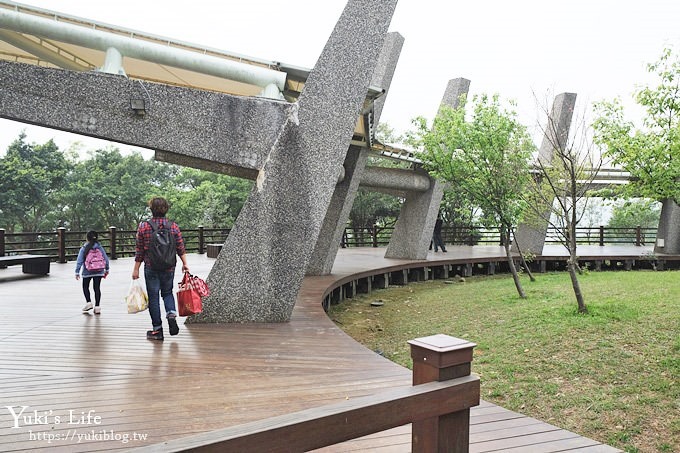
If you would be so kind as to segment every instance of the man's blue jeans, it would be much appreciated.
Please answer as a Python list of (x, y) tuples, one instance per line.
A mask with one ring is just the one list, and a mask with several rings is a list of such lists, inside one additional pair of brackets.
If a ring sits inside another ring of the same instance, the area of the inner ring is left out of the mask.
[(176, 316), (177, 314), (173, 292), (174, 275), (174, 271), (156, 271), (145, 266), (144, 273), (149, 301), (149, 311), (151, 318), (154, 332), (162, 327), (162, 321), (160, 309), (160, 301), (159, 294), (163, 299), (166, 316), (172, 315)]

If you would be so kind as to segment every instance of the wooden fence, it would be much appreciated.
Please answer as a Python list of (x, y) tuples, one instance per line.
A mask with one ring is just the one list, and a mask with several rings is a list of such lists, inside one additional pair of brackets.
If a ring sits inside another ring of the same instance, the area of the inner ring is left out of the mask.
[(377, 394), (320, 407), (168, 441), (131, 450), (135, 452), (178, 452), (271, 451), (302, 452), (324, 447), (412, 423), (412, 449), (414, 453), (436, 452), (469, 453), (470, 409), (480, 403), (480, 378), (470, 372), (475, 343), (441, 334), (409, 341), (413, 363), (413, 386), (396, 389)]
[[(85, 242), (86, 231), (68, 231), (64, 228), (59, 228), (52, 232), (16, 233), (6, 233), (4, 229), (0, 229), (0, 256), (19, 254), (36, 254), (47, 255), (59, 263), (65, 263), (76, 259), (80, 248)], [(99, 241), (106, 250), (110, 259), (134, 256), (135, 252), (136, 230), (119, 230), (115, 227), (111, 227), (107, 230), (99, 232)], [(183, 229), (182, 234), (187, 252), (200, 254), (205, 253), (207, 244), (224, 242), (229, 233), (229, 229), (199, 227), (195, 229)]]
[[(632, 228), (619, 228), (599, 226), (597, 227), (582, 227), (576, 229), (577, 243), (583, 245), (634, 245), (638, 246), (655, 243), (657, 228), (643, 228), (639, 226)], [(499, 229), (490, 229), (479, 227), (460, 228), (456, 227), (443, 227), (442, 236), (445, 243), (455, 245), (502, 245)], [(375, 226), (370, 228), (346, 228), (343, 237), (341, 247), (384, 247), (389, 243), (394, 227), (385, 227)], [(558, 231), (554, 228), (548, 228), (546, 236), (546, 244), (554, 244), (560, 242)]]
[[(79, 250), (85, 240), (86, 231), (68, 231), (63, 227), (50, 232), (8, 233), (0, 228), (0, 256), (23, 254), (35, 254), (48, 255), (55, 261), (62, 263), (75, 260)], [(615, 228), (600, 226), (576, 228), (577, 243), (585, 245), (634, 245), (638, 246), (655, 243), (657, 228)], [(442, 234), (445, 243), (455, 245), (500, 245), (501, 241), (499, 230), (479, 227), (467, 228), (443, 227)], [(395, 227), (383, 227), (376, 226), (369, 228), (346, 228), (341, 243), (341, 247), (386, 247), (389, 243)], [(99, 232), (99, 241), (105, 248), (111, 259), (134, 256), (136, 230), (120, 230), (111, 226), (108, 230)], [(195, 229), (183, 229), (182, 233), (188, 253), (206, 253), (206, 245), (214, 243), (223, 244), (231, 230), (227, 228), (209, 228), (199, 227)], [(559, 242), (559, 235), (555, 229), (549, 228), (546, 237), (546, 244), (552, 244)]]

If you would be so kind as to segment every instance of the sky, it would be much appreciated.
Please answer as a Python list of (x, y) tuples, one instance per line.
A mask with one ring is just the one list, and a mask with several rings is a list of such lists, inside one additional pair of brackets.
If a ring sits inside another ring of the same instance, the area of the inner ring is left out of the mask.
[[(680, 0), (648, 0), (644, 2), (628, 0), (573, 0), (569, 2), (480, 0), (464, 2), (449, 0), (399, 0), (389, 30), (402, 34), (405, 41), (381, 118), (399, 133), (408, 130), (414, 117), (423, 116), (431, 120), (435, 115), (448, 81), (461, 76), (471, 80), (470, 94), (500, 94), (501, 98), (516, 100), (519, 118), (540, 139), (538, 124), (544, 119), (540, 112), (558, 93), (577, 92), (577, 111), (586, 111), (594, 101), (620, 97), (633, 119), (639, 115), (632, 100), (633, 90), (652, 81), (646, 65), (659, 59), (664, 46), (680, 52)], [(190, 2), (122, 0), (103, 2), (88, 0), (25, 0), (21, 3), (245, 55), (309, 68), (313, 67), (345, 5), (346, 0), (238, 0), (194, 0)], [(25, 128), (29, 142), (43, 143), (52, 137), (62, 150), (79, 141), (86, 150), (107, 146), (108, 142), (12, 122), (0, 119), (0, 154)]]

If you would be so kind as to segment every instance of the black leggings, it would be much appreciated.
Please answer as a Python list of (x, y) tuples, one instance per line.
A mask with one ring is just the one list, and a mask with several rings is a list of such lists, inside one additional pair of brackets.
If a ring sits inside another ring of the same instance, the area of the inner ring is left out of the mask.
[(91, 299), (89, 287), (90, 280), (93, 280), (93, 287), (95, 298), (95, 306), (100, 306), (101, 294), (100, 286), (102, 278), (101, 276), (96, 276), (94, 277), (83, 277), (82, 282), (83, 291), (85, 298), (87, 302), (91, 302)]

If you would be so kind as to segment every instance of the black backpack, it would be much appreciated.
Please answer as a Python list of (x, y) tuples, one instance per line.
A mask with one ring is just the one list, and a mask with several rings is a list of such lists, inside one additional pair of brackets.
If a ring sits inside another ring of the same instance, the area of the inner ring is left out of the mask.
[(147, 221), (152, 228), (151, 239), (149, 246), (148, 252), (151, 264), (151, 269), (156, 270), (163, 271), (176, 266), (176, 244), (175, 237), (170, 229), (161, 224), (160, 228), (150, 221)]

